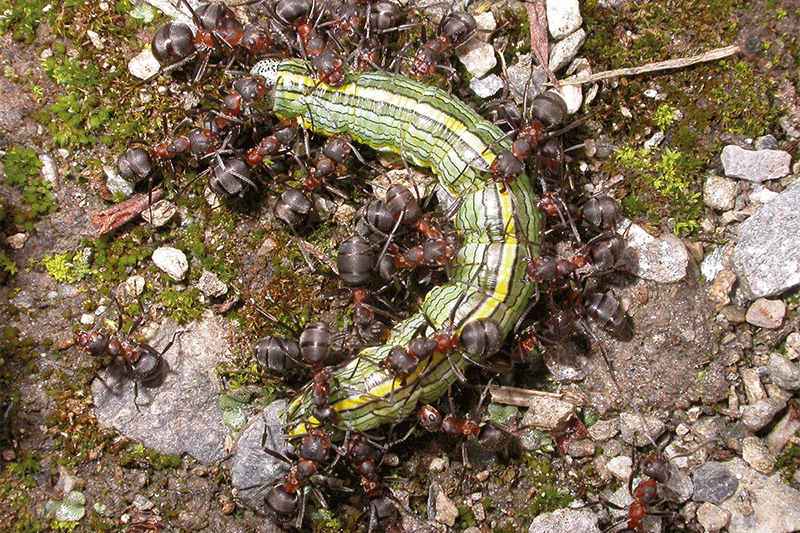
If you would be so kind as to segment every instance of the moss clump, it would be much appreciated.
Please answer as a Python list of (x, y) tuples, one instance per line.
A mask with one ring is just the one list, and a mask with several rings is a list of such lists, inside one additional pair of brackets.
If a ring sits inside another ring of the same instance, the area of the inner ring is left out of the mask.
[(164, 306), (172, 310), (172, 318), (176, 321), (180, 323), (190, 322), (199, 318), (205, 308), (200, 302), (201, 300), (201, 294), (199, 290), (193, 288), (182, 291), (170, 288), (162, 291), (159, 295), (159, 299)]
[(47, 255), (42, 259), (41, 263), (46, 269), (49, 275), (58, 281), (70, 283), (75, 283), (84, 279), (91, 271), (87, 263), (79, 256), (71, 252), (58, 255)]
[(765, 76), (743, 61), (726, 61), (719, 64), (721, 71), (717, 81), (710, 90), (710, 98), (719, 108), (716, 118), (725, 132), (756, 137), (766, 133), (768, 126), (776, 120), (781, 110), (772, 101), (776, 90), (774, 81)]
[(14, 223), (29, 232), (33, 230), (33, 224), (40, 216), (57, 211), (57, 202), (49, 183), (41, 177), (40, 172), (43, 165), (35, 151), (15, 146), (8, 151), (3, 158), (6, 176), (6, 183), (20, 189), (24, 202), (24, 206), (14, 206), (10, 208), (13, 212)]
[(614, 154), (613, 163), (616, 171), (621, 171), (630, 177), (629, 190), (623, 199), (622, 204), (629, 216), (644, 217), (657, 221), (665, 217), (674, 217), (675, 225), (672, 229), (676, 235), (689, 234), (699, 227), (698, 221), (703, 212), (702, 196), (699, 191), (702, 167), (702, 161), (695, 157), (669, 148), (659, 152), (625, 146)]

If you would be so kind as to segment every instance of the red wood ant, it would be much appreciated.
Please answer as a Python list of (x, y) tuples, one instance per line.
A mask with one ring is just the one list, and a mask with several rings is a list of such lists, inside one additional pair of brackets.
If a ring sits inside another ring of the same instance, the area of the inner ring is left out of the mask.
[(134, 382), (134, 404), (138, 411), (140, 406), (137, 402), (139, 384), (145, 385), (153, 385), (162, 377), (166, 369), (166, 363), (163, 358), (164, 353), (173, 345), (177, 337), (183, 331), (176, 331), (169, 343), (160, 352), (148, 344), (132, 340), (129, 336), (142, 322), (144, 314), (136, 321), (125, 336), (118, 335), (122, 325), (122, 315), (120, 311), (119, 322), (119, 327), (116, 334), (110, 336), (96, 330), (102, 322), (89, 331), (78, 330), (75, 334), (75, 342), (83, 349), (83, 353), (96, 357), (107, 355), (122, 363), (125, 375)]

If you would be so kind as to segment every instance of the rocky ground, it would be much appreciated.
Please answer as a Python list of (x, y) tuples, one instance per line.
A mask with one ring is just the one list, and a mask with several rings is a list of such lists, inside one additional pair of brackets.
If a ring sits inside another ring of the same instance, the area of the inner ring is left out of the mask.
[[(633, 338), (621, 340), (591, 320), (580, 321), (585, 332), (542, 349), (543, 357), (494, 380), (478, 417), (518, 418), (514, 442), (498, 454), (418, 429), (386, 457), (387, 486), (403, 505), (399, 528), (408, 531), (597, 531), (624, 526), (632, 499), (628, 488), (658, 477), (639, 468), (646, 457), (663, 457), (670, 476), (657, 478), (658, 494), (641, 526), (644, 531), (786, 532), (800, 530), (799, 418), (795, 401), (800, 385), (800, 342), (797, 286), (800, 281), (800, 183), (796, 152), (800, 130), (798, 10), (791, 2), (617, 2), (582, 2), (579, 11), (549, 12), (552, 68), (560, 79), (676, 58), (733, 45), (739, 50), (727, 59), (655, 73), (613, 78), (571, 90), (577, 126), (564, 137), (569, 150), (564, 190), (571, 200), (605, 193), (622, 200), (624, 219), (617, 228), (630, 245), (625, 267), (608, 282), (633, 324)], [(262, 449), (280, 449), (283, 442), (265, 439), (265, 426), (280, 434), (276, 400), (308, 378), (267, 376), (253, 360), (252, 347), (264, 335), (287, 334), (257, 311), (251, 299), (269, 312), (307, 323), (320, 317), (340, 326), (347, 300), (321, 298), (339, 288), (336, 282), (308, 270), (297, 246), (271, 215), (275, 194), (271, 188), (237, 204), (216, 205), (184, 168), (181, 195), (169, 189), (162, 217), (151, 226), (139, 219), (99, 239), (91, 217), (132, 192), (114, 174), (116, 156), (134, 141), (156, 142), (164, 136), (153, 124), (164, 117), (173, 125), (205, 96), (220, 94), (204, 80), (189, 89), (167, 76), (137, 86), (126, 70), (162, 21), (136, 22), (148, 11), (93, 0), (49, 4), (0, 2), (3, 18), (0, 132), (3, 154), (0, 213), (3, 338), (0, 354), (1, 531), (271, 531), (279, 528), (259, 507), (261, 496), (282, 465)], [(135, 386), (119, 365), (89, 361), (73, 343), (74, 332), (100, 326), (113, 334), (116, 312), (112, 290), (130, 315), (127, 331), (144, 305), (147, 317), (134, 334), (163, 354), (167, 369), (157, 381)], [(530, 54), (492, 66), (498, 51), (518, 46), (500, 30), (489, 44), (477, 41), (459, 52), (481, 101), (492, 98), (507, 79), (513, 94), (531, 77)], [(326, 265), (349, 230), (348, 207), (332, 205), (326, 224), (301, 236), (314, 262)], [(308, 530), (368, 530), (362, 501), (342, 495), (334, 516), (309, 511)], [(453, 392), (459, 411), (471, 414), (489, 377), (478, 371), (471, 375), (482, 387)], [(491, 12), (502, 24), (512, 9), (497, 6)], [(526, 18), (517, 5), (515, 25)]]

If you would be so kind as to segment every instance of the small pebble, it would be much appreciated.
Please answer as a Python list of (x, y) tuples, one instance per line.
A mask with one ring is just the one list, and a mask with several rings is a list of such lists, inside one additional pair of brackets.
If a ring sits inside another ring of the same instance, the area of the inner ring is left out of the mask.
[(714, 280), (709, 287), (708, 290), (709, 295), (715, 303), (715, 309), (720, 310), (731, 303), (730, 295), (737, 276), (729, 270), (725, 269), (719, 272)]
[(777, 150), (746, 150), (735, 145), (727, 145), (723, 150), (721, 158), (726, 176), (740, 178), (756, 183), (768, 180), (777, 179), (789, 174), (791, 160), (791, 156), (788, 152)]
[(764, 474), (770, 474), (774, 469), (776, 458), (770, 451), (760, 437), (746, 437), (743, 442), (742, 458), (755, 470)]
[(488, 74), (497, 64), (494, 47), (491, 45), (478, 39), (472, 39), (458, 48), (457, 53), (459, 60), (463, 63), (466, 70), (475, 77), (482, 78)]
[(785, 356), (779, 353), (772, 353), (767, 368), (770, 378), (774, 384), (786, 390), (795, 390), (800, 389), (800, 369), (797, 365), (793, 363)]
[(188, 270), (188, 262), (185, 254), (181, 251), (175, 248), (169, 247), (160, 247), (153, 252), (152, 258), (157, 267), (166, 273), (176, 281), (182, 280), (185, 276)]
[(637, 254), (638, 260), (634, 274), (644, 279), (661, 283), (673, 283), (681, 280), (686, 276), (689, 259), (688, 252), (680, 239), (669, 233), (664, 234), (658, 238), (653, 237), (638, 225), (632, 224), (628, 221), (623, 221), (616, 231), (625, 235), (629, 247)]
[(145, 278), (140, 275), (132, 275), (127, 280), (120, 284), (119, 289), (120, 294), (131, 300), (134, 300), (143, 293), (145, 286)]
[(554, 72), (558, 71), (573, 60), (584, 43), (587, 35), (585, 30), (579, 28), (562, 40), (553, 45), (549, 57), (549, 68)]
[(446, 467), (446, 460), (440, 457), (436, 457), (430, 462), (429, 469), (431, 472), (440, 473), (444, 471)]
[(564, 38), (578, 29), (582, 24), (582, 19), (578, 0), (561, 0), (555, 1), (551, 0), (546, 3), (546, 13), (549, 32), (556, 41)]
[(135, 56), (128, 64), (128, 71), (135, 77), (142, 79), (148, 79), (158, 73), (161, 66), (150, 50), (148, 49)]
[(141, 217), (153, 227), (161, 227), (167, 224), (177, 213), (177, 207), (171, 202), (162, 199), (152, 205), (141, 213)]
[(609, 440), (615, 436), (618, 432), (618, 423), (614, 420), (599, 420), (594, 424), (587, 428), (590, 436), (594, 440), (600, 442), (604, 442)]
[(724, 177), (711, 175), (706, 180), (704, 185), (703, 200), (707, 206), (720, 211), (728, 211), (734, 208), (736, 193), (736, 182), (730, 179)]
[(719, 531), (728, 526), (731, 516), (731, 512), (726, 509), (721, 508), (711, 503), (706, 502), (701, 505), (697, 512), (697, 520), (704, 528), (707, 533), (714, 533)]
[(786, 304), (781, 300), (770, 300), (763, 298), (758, 298), (748, 309), (746, 315), (747, 322), (756, 326), (768, 329), (775, 329), (781, 326), (786, 312)]
[(770, 423), (778, 412), (785, 408), (787, 402), (785, 399), (771, 398), (765, 398), (742, 408), (741, 421), (747, 429), (753, 432), (758, 431)]
[(708, 461), (696, 469), (692, 476), (694, 487), (693, 501), (698, 502), (709, 502), (715, 504), (720, 504), (734, 494), (738, 486), (738, 481), (735, 475), (723, 465), (717, 462), (712, 461)]
[(752, 404), (767, 398), (767, 395), (757, 371), (751, 368), (740, 368), (740, 374), (745, 391), (748, 403)]
[(435, 520), (450, 527), (453, 527), (458, 516), (458, 507), (452, 502), (442, 490), (438, 490), (436, 495), (435, 502), (435, 509), (436, 513)]
[(653, 149), (661, 145), (665, 138), (664, 132), (657, 131), (648, 139), (644, 142), (643, 147), (648, 150)]
[(11, 249), (21, 249), (24, 245), (28, 238), (27, 234), (23, 233), (16, 233), (7, 237), (6, 242)]
[(528, 533), (573, 533), (577, 532), (586, 533), (600, 533), (597, 515), (589, 509), (575, 509), (566, 508), (559, 509), (551, 513), (544, 513), (540, 514), (534, 518), (528, 530)]
[(137, 510), (142, 511), (147, 511), (153, 508), (154, 506), (153, 502), (143, 495), (139, 494), (136, 494), (133, 499), (132, 504)]
[(215, 274), (204, 269), (199, 280), (198, 279), (197, 288), (208, 298), (213, 298), (222, 296), (227, 293), (228, 288), (226, 284), (220, 280)]
[(593, 441), (587, 438), (588, 439), (582, 439), (575, 441), (569, 441), (566, 445), (566, 451), (569, 456), (575, 458), (589, 457), (595, 454), (595, 445)]
[(489, 98), (494, 95), (502, 89), (504, 85), (502, 78), (495, 74), (490, 74), (481, 79), (473, 78), (470, 82), (470, 88), (476, 95), (484, 99)]
[(754, 142), (754, 146), (756, 150), (778, 150), (778, 143), (775, 137), (769, 134), (756, 138)]
[(787, 358), (794, 361), (800, 357), (800, 333), (796, 332), (791, 332), (787, 337), (785, 342), (786, 352)]
[(621, 413), (619, 425), (622, 440), (629, 444), (632, 444), (638, 447), (644, 446), (658, 439), (665, 432), (665, 424), (659, 419), (650, 415), (641, 415), (637, 413)]
[(129, 182), (121, 177), (115, 169), (109, 166), (104, 166), (103, 169), (106, 176), (106, 186), (112, 194), (120, 194), (126, 197), (133, 195), (133, 185)]
[(625, 483), (630, 477), (632, 470), (632, 459), (627, 456), (617, 456), (608, 461), (606, 467), (611, 474), (618, 480)]
[(745, 322), (745, 311), (742, 307), (735, 305), (729, 305), (721, 309), (720, 313), (725, 319), (734, 324), (740, 324)]
[(561, 94), (567, 106), (567, 113), (571, 115), (577, 113), (583, 102), (583, 97), (581, 85), (562, 85), (561, 90)]

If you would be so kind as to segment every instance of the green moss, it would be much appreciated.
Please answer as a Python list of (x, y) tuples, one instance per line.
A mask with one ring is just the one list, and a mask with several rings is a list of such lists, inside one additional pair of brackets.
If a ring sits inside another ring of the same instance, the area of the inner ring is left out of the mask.
[(197, 319), (201, 315), (205, 308), (200, 302), (201, 293), (195, 288), (180, 291), (170, 288), (162, 291), (159, 295), (159, 299), (164, 306), (172, 310), (172, 318), (179, 323), (189, 322)]
[(7, 184), (18, 188), (21, 192), (25, 205), (9, 207), (13, 212), (14, 223), (28, 231), (33, 231), (33, 223), (41, 216), (57, 210), (57, 201), (51, 190), (50, 184), (39, 175), (43, 165), (35, 151), (14, 146), (3, 157)]
[(755, 137), (766, 133), (768, 126), (776, 120), (780, 112), (773, 99), (776, 89), (774, 81), (760, 73), (749, 64), (743, 61), (724, 61), (717, 66), (721, 70), (717, 82), (710, 88), (710, 97), (719, 109), (716, 117), (721, 123), (722, 128), (728, 133), (745, 135)]
[(653, 116), (653, 123), (659, 130), (663, 131), (668, 127), (675, 123), (678, 119), (675, 113), (677, 109), (667, 104), (661, 104), (656, 110)]
[(84, 262), (82, 258), (70, 252), (59, 255), (47, 255), (42, 259), (41, 263), (47, 270), (49, 275), (58, 281), (71, 283), (75, 283), (84, 279), (91, 271), (88, 265)]
[(647, 149), (637, 149), (629, 146), (619, 149), (614, 155), (615, 169), (630, 176), (630, 189), (622, 201), (623, 207), (630, 217), (645, 217), (656, 221), (666, 217), (675, 217), (674, 234), (689, 234), (699, 227), (698, 221), (703, 211), (702, 195), (699, 191), (702, 174), (702, 162), (699, 158), (668, 148), (661, 151), (651, 151)]

